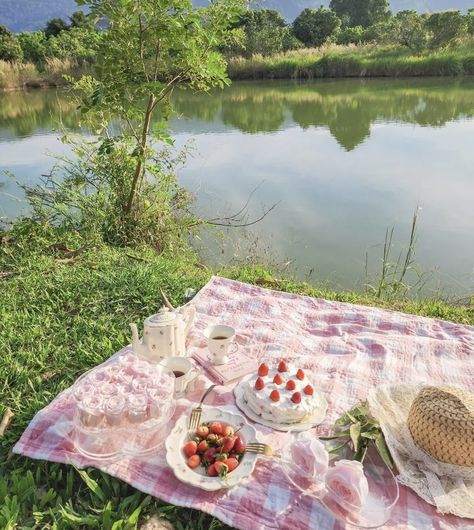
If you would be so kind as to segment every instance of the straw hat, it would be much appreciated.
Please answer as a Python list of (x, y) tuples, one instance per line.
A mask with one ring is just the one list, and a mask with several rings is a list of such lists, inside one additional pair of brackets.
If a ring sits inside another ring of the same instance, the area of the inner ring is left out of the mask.
[(448, 387), (437, 387), (429, 386), (423, 388), (415, 398), (410, 408), (408, 418), (408, 427), (415, 443), (438, 461), (459, 466), (474, 467), (474, 395), (460, 388)]

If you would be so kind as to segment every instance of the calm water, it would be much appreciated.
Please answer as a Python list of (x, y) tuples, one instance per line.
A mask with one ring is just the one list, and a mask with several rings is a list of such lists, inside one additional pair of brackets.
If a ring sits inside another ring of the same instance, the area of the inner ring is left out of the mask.
[[(433, 271), (431, 287), (440, 284), (446, 292), (464, 295), (474, 291), (474, 80), (432, 80), (344, 80), (296, 84), (292, 82), (236, 83), (227, 90), (209, 95), (178, 94), (174, 101), (179, 114), (172, 123), (177, 145), (192, 144), (192, 155), (180, 173), (180, 182), (196, 193), (198, 212), (211, 217), (240, 209), (256, 186), (260, 186), (249, 205), (249, 219), (259, 216), (263, 209), (279, 201), (278, 207), (260, 223), (248, 230), (235, 230), (216, 251), (215, 244), (200, 242), (204, 252), (214, 261), (223, 261), (257, 251), (280, 263), (291, 260), (291, 267), (302, 277), (308, 276), (342, 287), (359, 287), (363, 284), (366, 252), (369, 256), (369, 267), (373, 272), (377, 267), (386, 228), (395, 225), (395, 253), (407, 241), (412, 214), (417, 206), (421, 207), (417, 247), (417, 262), (424, 271)], [(13, 171), (20, 181), (33, 183), (53, 165), (47, 152), (63, 152), (65, 147), (57, 140), (59, 124), (74, 129), (76, 122), (75, 110), (63, 93), (51, 91), (0, 94), (0, 169)], [(25, 208), (15, 183), (0, 175), (0, 216), (13, 217)]]

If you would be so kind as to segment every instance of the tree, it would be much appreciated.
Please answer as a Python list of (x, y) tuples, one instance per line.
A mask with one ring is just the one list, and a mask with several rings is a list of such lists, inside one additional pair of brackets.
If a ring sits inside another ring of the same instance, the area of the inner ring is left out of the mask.
[(303, 10), (301, 14), (293, 21), (293, 32), (296, 37), (307, 46), (320, 46), (326, 42), (337, 33), (341, 25), (341, 20), (332, 10), (323, 7), (318, 8), (320, 9), (315, 10), (307, 8)]
[(18, 39), (23, 52), (25, 62), (32, 62), (36, 64), (40, 64), (43, 63), (46, 57), (48, 41), (44, 32), (40, 31), (36, 32), (24, 32), (19, 35)]
[(59, 18), (53, 18), (47, 22), (44, 32), (48, 38), (52, 36), (57, 36), (63, 31), (67, 30), (69, 27), (67, 23), (63, 19)]
[(337, 35), (337, 44), (345, 45), (350, 44), (362, 44), (365, 40), (365, 29), (361, 26), (356, 26), (354, 27), (347, 27), (342, 29)]
[(398, 43), (413, 50), (421, 50), (425, 48), (427, 43), (427, 35), (424, 22), (424, 18), (414, 10), (405, 10), (398, 13), (395, 18), (398, 28), (398, 34), (397, 39)]
[[(190, 0), (79, 0), (79, 5), (88, 5), (95, 18), (108, 21), (108, 29), (104, 33), (96, 64), (96, 78), (85, 77), (75, 86), (83, 92), (82, 112), (93, 113), (105, 129), (118, 117), (128, 125), (125, 135), (118, 137), (104, 131), (103, 150), (113, 150), (115, 144), (130, 145), (129, 159), (134, 168), (122, 186), (123, 216), (133, 222), (141, 208), (150, 208), (141, 201), (143, 187), (146, 183), (145, 172), (155, 173), (160, 157), (152, 145), (159, 141), (172, 142), (166, 131), (166, 120), (170, 112), (170, 95), (177, 87), (200, 91), (206, 91), (215, 86), (224, 87), (229, 81), (226, 74), (226, 64), (218, 48), (228, 42), (230, 31), (247, 4), (242, 0), (223, 0), (211, 3), (209, 8), (194, 9)], [(158, 113), (164, 121), (161, 126), (151, 131), (152, 116)]]
[(349, 27), (358, 26), (368, 27), (379, 22), (386, 20), (390, 17), (389, 0), (331, 0), (330, 7), (338, 16), (343, 21), (344, 25)]
[(95, 29), (95, 24), (91, 17), (83, 11), (79, 10), (73, 13), (70, 18), (70, 28), (80, 28)]
[(4, 32), (0, 32), (0, 60), (11, 62), (21, 62), (23, 59), (23, 52), (18, 39), (15, 35), (8, 31), (1, 30)]
[(467, 34), (468, 26), (466, 18), (458, 11), (452, 10), (431, 14), (426, 21), (426, 27), (431, 35), (430, 43), (430, 47), (435, 48), (444, 47), (454, 42)]
[(67, 58), (90, 63), (94, 62), (102, 40), (102, 33), (85, 27), (73, 27), (67, 31), (63, 31), (59, 35), (50, 37), (47, 41), (48, 46), (46, 52), (48, 56), (55, 57), (62, 59), (67, 59)]
[(470, 8), (472, 9), (469, 9), (466, 17), (467, 19), (467, 30), (470, 35), (474, 35), (474, 8)]
[(247, 55), (251, 55), (255, 53), (266, 55), (279, 52), (283, 50), (285, 36), (286, 22), (278, 11), (267, 9), (261, 9), (257, 10), (247, 10), (240, 19), (236, 26), (242, 29), (245, 35), (243, 45), (244, 51)]

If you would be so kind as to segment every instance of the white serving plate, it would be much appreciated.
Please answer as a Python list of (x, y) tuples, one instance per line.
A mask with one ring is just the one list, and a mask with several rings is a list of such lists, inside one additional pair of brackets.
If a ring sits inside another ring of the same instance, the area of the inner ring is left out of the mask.
[(260, 416), (250, 409), (245, 400), (242, 385), (243, 383), (254, 376), (250, 375), (243, 379), (234, 389), (234, 394), (237, 406), (251, 420), (278, 431), (289, 432), (300, 432), (308, 430), (321, 423), (324, 419), (326, 415), (328, 404), (322, 393), (316, 390), (314, 395), (318, 400), (318, 406), (313, 416), (308, 421), (290, 424), (273, 422)]
[[(231, 488), (237, 485), (244, 479), (251, 475), (254, 469), (258, 455), (254, 453), (245, 453), (239, 466), (225, 478), (207, 476), (205, 469), (200, 466), (194, 470), (188, 467), (186, 458), (182, 449), (188, 438), (189, 430), (188, 431), (189, 414), (183, 414), (178, 420), (165, 442), (167, 463), (180, 481), (207, 491), (215, 491), (225, 488)], [(257, 441), (255, 428), (248, 423), (242, 415), (231, 412), (223, 408), (203, 407), (201, 422), (219, 421), (236, 427), (239, 431), (245, 444)]]

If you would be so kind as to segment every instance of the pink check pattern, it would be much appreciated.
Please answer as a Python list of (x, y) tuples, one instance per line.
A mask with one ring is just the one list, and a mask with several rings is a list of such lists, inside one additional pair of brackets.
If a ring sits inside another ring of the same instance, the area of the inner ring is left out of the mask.
[[(283, 354), (313, 375), (317, 385), (327, 398), (329, 405), (328, 415), (324, 423), (315, 430), (320, 434), (328, 433), (335, 419), (344, 411), (366, 398), (369, 389), (380, 383), (421, 380), (461, 386), (474, 392), (474, 328), (441, 321), (372, 308), (276, 292), (214, 276), (193, 300), (198, 315), (189, 337), (189, 351), (203, 346), (202, 330), (210, 324), (224, 322), (236, 328), (240, 345), (251, 355), (268, 360), (277, 359)], [(111, 463), (99, 463), (85, 458), (77, 453), (70, 439), (72, 409), (69, 391), (65, 391), (35, 416), (15, 447), (14, 452), (33, 458), (72, 464), (80, 468), (93, 466), (129, 483), (138, 489), (173, 504), (198, 509), (213, 515), (230, 525), (245, 530), (272, 529), (298, 529), (339, 530), (345, 527), (315, 501), (299, 495), (282, 473), (275, 459), (260, 459), (252, 476), (234, 490), (208, 493), (179, 482), (167, 465), (163, 451), (146, 460), (126, 459)], [(401, 487), (400, 499), (386, 528), (394, 530), (474, 530), (473, 521), (439, 514), (407, 488)], [(259, 439), (278, 449), (285, 435), (256, 424)], [(231, 406), (235, 404), (231, 387), (219, 387), (210, 404)], [(175, 417), (192, 407), (188, 401), (180, 400)], [(192, 400), (201, 394), (198, 388)]]

